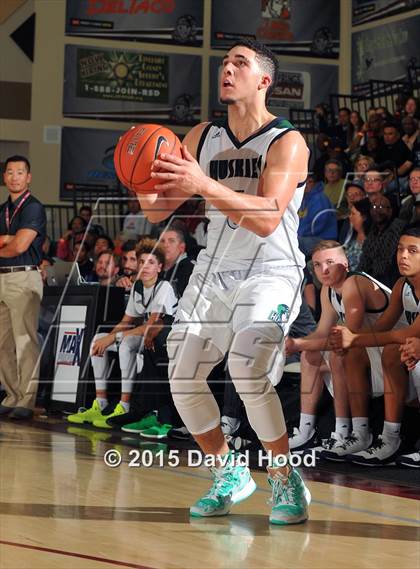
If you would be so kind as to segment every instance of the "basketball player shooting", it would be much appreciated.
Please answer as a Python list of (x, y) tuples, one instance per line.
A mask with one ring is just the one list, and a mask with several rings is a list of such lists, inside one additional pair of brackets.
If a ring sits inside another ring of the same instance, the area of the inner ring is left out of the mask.
[(266, 102), (276, 83), (278, 64), (274, 55), (264, 46), (256, 42), (240, 41), (224, 56), (220, 87), (221, 100), (228, 108), (228, 120), (215, 123), (203, 123), (193, 128), (185, 137), (181, 157), (163, 153), (153, 164), (152, 176), (156, 181), (156, 194), (139, 194), (140, 205), (151, 222), (159, 222), (165, 219), (186, 200), (197, 194), (206, 199), (209, 220), (207, 248), (200, 253), (196, 266), (181, 300), (173, 328), (168, 338), (169, 374), (174, 402), (185, 424), (205, 454), (215, 457), (214, 482), (209, 492), (190, 508), (191, 516), (218, 516), (227, 514), (232, 505), (250, 496), (256, 487), (249, 471), (229, 449), (220, 427), (220, 411), (206, 381), (211, 370), (229, 351), (228, 366), (234, 384), (245, 405), (249, 421), (272, 460), (268, 468), (268, 479), (272, 489), (272, 507), (270, 522), (277, 524), (294, 524), (307, 520), (310, 494), (298, 472), (282, 459), (289, 452), (286, 428), (280, 400), (274, 388), (281, 378), (284, 365), (284, 339), (300, 308), (300, 287), (304, 262), (297, 240), (298, 216), (306, 178), (309, 153), (303, 138), (288, 121), (276, 117), (267, 111)]

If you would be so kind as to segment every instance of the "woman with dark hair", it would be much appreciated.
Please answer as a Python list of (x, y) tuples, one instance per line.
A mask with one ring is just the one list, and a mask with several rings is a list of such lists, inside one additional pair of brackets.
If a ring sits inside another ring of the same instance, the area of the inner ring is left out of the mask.
[(359, 264), (362, 253), (363, 244), (372, 226), (372, 221), (370, 207), (370, 200), (366, 198), (353, 203), (350, 209), (349, 220), (352, 231), (349, 237), (343, 245), (349, 262), (349, 267), (350, 271), (354, 271), (358, 269)]
[(365, 123), (358, 111), (353, 110), (350, 115), (350, 122), (352, 126), (352, 139), (349, 146), (349, 153), (351, 158), (354, 159), (360, 152), (361, 145), (364, 138), (365, 133), (363, 129)]
[(83, 239), (87, 225), (84, 219), (80, 216), (75, 216), (69, 222), (67, 230), (59, 240), (57, 244), (57, 257), (66, 261), (74, 261), (74, 247), (76, 243), (80, 243)]

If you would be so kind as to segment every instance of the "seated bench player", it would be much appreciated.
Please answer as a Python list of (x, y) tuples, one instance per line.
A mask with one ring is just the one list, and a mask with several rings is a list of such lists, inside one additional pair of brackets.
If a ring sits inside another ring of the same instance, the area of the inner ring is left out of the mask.
[[(389, 306), (375, 324), (372, 330), (354, 333), (344, 327), (333, 328), (330, 338), (331, 347), (338, 350), (372, 346), (385, 346), (382, 357), (384, 384), (385, 420), (382, 434), (369, 449), (350, 455), (348, 459), (358, 464), (372, 466), (379, 466), (393, 463), (395, 459), (400, 463), (416, 467), (420, 467), (420, 453), (414, 453), (412, 462), (407, 456), (398, 457), (401, 444), (400, 430), (405, 401), (415, 399), (416, 393), (420, 399), (420, 364), (417, 359), (418, 339), (420, 335), (420, 320), (418, 316), (420, 308), (420, 224), (405, 228), (400, 238), (397, 251), (397, 261), (401, 277), (393, 287)], [(405, 320), (405, 327), (398, 329), (394, 328), (402, 315)], [(408, 366), (401, 365), (401, 360)]]
[[(144, 348), (152, 348), (155, 336), (162, 329), (157, 325), (167, 321), (167, 317), (172, 317), (177, 307), (177, 299), (173, 289), (169, 282), (158, 279), (166, 260), (164, 253), (155, 240), (145, 239), (140, 242), (136, 252), (138, 260), (138, 279), (131, 290), (130, 296), (123, 319), (108, 333), (100, 333), (95, 335), (91, 347), (91, 355), (96, 387), (96, 397), (91, 408), (69, 416), (68, 421), (75, 423), (91, 423), (98, 428), (112, 428), (106, 421), (116, 416), (128, 413), (133, 384), (137, 371), (136, 356)], [(104, 415), (103, 411), (108, 404), (106, 382), (109, 371), (108, 352), (118, 351), (119, 360), (121, 371), (121, 399), (111, 413)], [(141, 325), (136, 322), (139, 318), (143, 319)]]
[[(322, 391), (324, 378), (333, 395), (336, 418), (335, 430), (319, 450), (322, 458), (338, 461), (344, 461), (346, 455), (368, 448), (372, 442), (372, 435), (369, 429), (368, 411), (370, 398), (383, 395), (383, 383), (381, 361), (381, 352), (379, 348), (360, 349), (341, 354), (329, 353), (328, 338), (331, 329), (340, 320), (345, 322), (354, 331), (371, 326), (380, 316), (389, 304), (390, 290), (367, 274), (348, 271), (348, 260), (341, 245), (334, 241), (322, 241), (313, 249), (312, 260), (316, 276), (322, 284), (321, 297), (321, 317), (316, 330), (306, 337), (294, 339), (289, 337), (286, 344), (288, 353), (302, 351), (301, 364), (301, 415), (299, 428), (295, 430), (289, 441), (291, 450), (298, 451), (314, 445), (315, 433), (316, 412)], [(330, 384), (330, 375), (327, 371), (331, 371), (333, 390)]]

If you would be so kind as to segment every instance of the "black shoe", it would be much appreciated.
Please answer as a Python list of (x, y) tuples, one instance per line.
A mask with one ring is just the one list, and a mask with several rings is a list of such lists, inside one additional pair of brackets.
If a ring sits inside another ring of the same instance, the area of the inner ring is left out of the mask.
[(12, 411), (14, 412), (10, 413), (9, 418), (17, 420), (28, 420), (32, 419), (34, 414), (32, 409), (21, 407), (17, 407)]
[(14, 411), (14, 408), (12, 407), (5, 406), (0, 404), (0, 416), (5, 416)]
[(111, 425), (114, 427), (121, 427), (128, 424), (138, 421), (143, 417), (137, 413), (130, 411), (121, 415), (117, 415), (107, 420), (107, 424)]
[(187, 440), (191, 440), (192, 436), (191, 435), (185, 426), (181, 426), (183, 427), (173, 428), (169, 431), (167, 436), (172, 439)]

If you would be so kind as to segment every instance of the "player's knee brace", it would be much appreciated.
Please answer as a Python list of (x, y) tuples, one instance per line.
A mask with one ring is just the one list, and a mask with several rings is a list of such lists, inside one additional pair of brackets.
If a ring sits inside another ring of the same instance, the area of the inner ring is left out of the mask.
[(286, 428), (280, 400), (269, 378), (274, 366), (281, 371), (283, 367), (278, 365), (278, 358), (283, 358), (284, 364), (284, 357), (273, 342), (262, 337), (253, 329), (246, 329), (235, 335), (228, 358), (229, 371), (238, 394), (244, 402), (250, 424), (257, 434), (260, 440), (270, 442), (278, 439), (285, 434)]
[(204, 340), (197, 336), (190, 334), (175, 333), (169, 335), (167, 344), (169, 361), (168, 372), (171, 391), (175, 405), (185, 425), (191, 433), (197, 435), (205, 433), (217, 427), (220, 422), (220, 412), (216, 401), (207, 384), (207, 378), (213, 368), (222, 358), (220, 352), (212, 345), (206, 344)]

